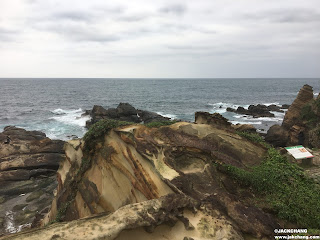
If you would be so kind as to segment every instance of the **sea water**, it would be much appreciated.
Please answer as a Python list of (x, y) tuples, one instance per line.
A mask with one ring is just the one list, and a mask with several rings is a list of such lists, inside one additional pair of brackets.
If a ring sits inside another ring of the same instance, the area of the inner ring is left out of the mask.
[(194, 121), (194, 113), (198, 111), (217, 112), (229, 119), (232, 123), (251, 124), (264, 133), (272, 124), (281, 124), (285, 113), (274, 112), (275, 118), (255, 118), (226, 111), (227, 107), (236, 108), (240, 106), (247, 108), (251, 104), (279, 105), (286, 104), (291, 104), (297, 95), (299, 90), (306, 83), (313, 87), (315, 95), (319, 94), (320, 86), (320, 79), (311, 78), (301, 79), (260, 79), (139, 79), (47, 79), (9, 79), (1, 78), (0, 83), (0, 132), (5, 126), (13, 125), (30, 130), (41, 130), (49, 137), (55, 139), (70, 139), (72, 134), (82, 138), (86, 131), (85, 124), (90, 116), (82, 116), (85, 110), (90, 110), (95, 105), (100, 105), (106, 108), (115, 107), (121, 102), (128, 102), (136, 108), (156, 112), (167, 117), (189, 121)]

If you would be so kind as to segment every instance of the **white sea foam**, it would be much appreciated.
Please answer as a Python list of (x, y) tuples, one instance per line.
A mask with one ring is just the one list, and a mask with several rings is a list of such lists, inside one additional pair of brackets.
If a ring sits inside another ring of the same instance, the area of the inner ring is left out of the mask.
[(51, 117), (48, 119), (53, 119), (59, 122), (70, 125), (75, 125), (83, 127), (86, 125), (86, 120), (87, 122), (90, 118), (90, 116), (80, 116), (85, 112), (81, 108), (74, 110), (70, 110), (56, 109), (53, 111), (52, 112), (56, 114), (58, 114), (58, 116)]
[(227, 112), (226, 108), (231, 108), (236, 109), (241, 106), (245, 108), (246, 109), (250, 106), (248, 105), (240, 105), (229, 103), (220, 102), (216, 103), (208, 103), (207, 105), (211, 106), (214, 108), (209, 112), (214, 113), (219, 113), (221, 114)]
[(174, 114), (165, 114), (161, 112), (155, 112), (158, 114), (164, 117), (170, 118), (171, 120), (176, 119), (177, 119), (177, 116)]
[(253, 122), (247, 121), (229, 121), (233, 124), (248, 124), (257, 125), (261, 125), (262, 123), (262, 121)]
[(262, 105), (269, 106), (271, 105), (282, 106), (279, 102), (273, 102), (271, 103), (262, 103)]
[[(233, 118), (240, 119), (243, 121), (247, 121), (258, 122), (262, 121), (265, 122), (279, 122), (283, 120), (284, 114), (285, 113), (278, 113), (278, 111), (276, 115), (275, 113), (275, 117), (261, 117), (255, 118), (251, 116), (247, 115), (236, 115), (232, 116)], [(274, 113), (273, 111), (272, 113)]]
[(81, 108), (72, 110), (66, 110), (59, 108), (57, 109), (56, 109), (52, 111), (51, 112), (58, 115), (66, 114), (79, 113), (83, 113), (83, 110)]

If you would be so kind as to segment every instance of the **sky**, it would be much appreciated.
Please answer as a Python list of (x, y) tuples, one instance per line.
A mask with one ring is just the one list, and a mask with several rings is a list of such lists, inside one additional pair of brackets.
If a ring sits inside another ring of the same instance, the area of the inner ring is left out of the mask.
[(95, 0), (0, 0), (0, 77), (88, 77), (117, 78), (181, 78), (290, 77), (320, 77), (320, 0), (163, 0), (119, 0), (115, 1)]

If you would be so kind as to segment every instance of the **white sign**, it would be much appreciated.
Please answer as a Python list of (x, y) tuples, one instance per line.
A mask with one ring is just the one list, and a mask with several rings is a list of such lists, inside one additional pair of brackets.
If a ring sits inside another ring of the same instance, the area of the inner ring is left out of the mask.
[(294, 146), (292, 147), (286, 147), (286, 149), (295, 159), (299, 159), (312, 158), (314, 157), (309, 151), (302, 146)]

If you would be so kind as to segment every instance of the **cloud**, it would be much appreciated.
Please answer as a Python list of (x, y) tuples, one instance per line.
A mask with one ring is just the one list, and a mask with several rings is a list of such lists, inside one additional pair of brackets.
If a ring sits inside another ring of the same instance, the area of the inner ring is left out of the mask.
[(62, 24), (50, 23), (41, 26), (37, 29), (41, 29), (47, 31), (52, 32), (77, 42), (99, 42), (99, 43), (116, 41), (120, 39), (119, 36), (117, 36), (113, 34), (109, 34), (105, 32), (100, 31), (91, 26), (86, 25), (74, 24), (76, 23)]
[(320, 12), (317, 11), (312, 9), (278, 9), (274, 10), (264, 11), (263, 12), (252, 14), (247, 14), (243, 17), (255, 20), (263, 20), (278, 23), (301, 23), (316, 22), (320, 22)]
[(182, 14), (186, 13), (187, 9), (186, 5), (178, 4), (174, 4), (172, 5), (168, 5), (159, 9), (159, 12), (169, 14), (182, 15)]
[(65, 11), (63, 12), (59, 12), (55, 13), (50, 16), (51, 19), (56, 19), (60, 21), (66, 20), (79, 21), (89, 22), (96, 18), (95, 17), (95, 16), (88, 13), (89, 12), (73, 11)]
[[(11, 69), (27, 69), (19, 71), (21, 75), (32, 72), (43, 76), (58, 69), (62, 76), (72, 76), (76, 71), (87, 76), (106, 77), (110, 76), (139, 77), (146, 77), (144, 69), (149, 67), (150, 77), (180, 76), (192, 74), (191, 69), (202, 69), (195, 71), (200, 75), (193, 77), (210, 76), (225, 76), (238, 74), (239, 66), (243, 66), (240, 77), (251, 76), (252, 65), (261, 69), (265, 66), (275, 66), (283, 75), (292, 76), (292, 72), (287, 71), (295, 61), (295, 74), (301, 70), (301, 75), (320, 75), (320, 68), (313, 67), (320, 56), (320, 32), (315, 30), (320, 28), (320, 0), (303, 1), (299, 0), (244, 0), (240, 1), (228, 0), (164, 0), (158, 1), (136, 0), (119, 0), (115, 2), (96, 0), (78, 0), (76, 4), (63, 0), (1, 0), (0, 17), (0, 39), (1, 43), (0, 58), (1, 74), (15, 76), (16, 72)], [(309, 65), (308, 71), (297, 68), (299, 61), (303, 65)], [(271, 74), (269, 67), (268, 71), (261, 71), (261, 77)], [(112, 64), (112, 74), (103, 66)], [(171, 66), (184, 66), (176, 69)], [(28, 68), (23, 64), (28, 62)]]
[(13, 41), (14, 41), (17, 35), (19, 35), (20, 32), (19, 31), (6, 28), (0, 26), (0, 41), (6, 42)]

